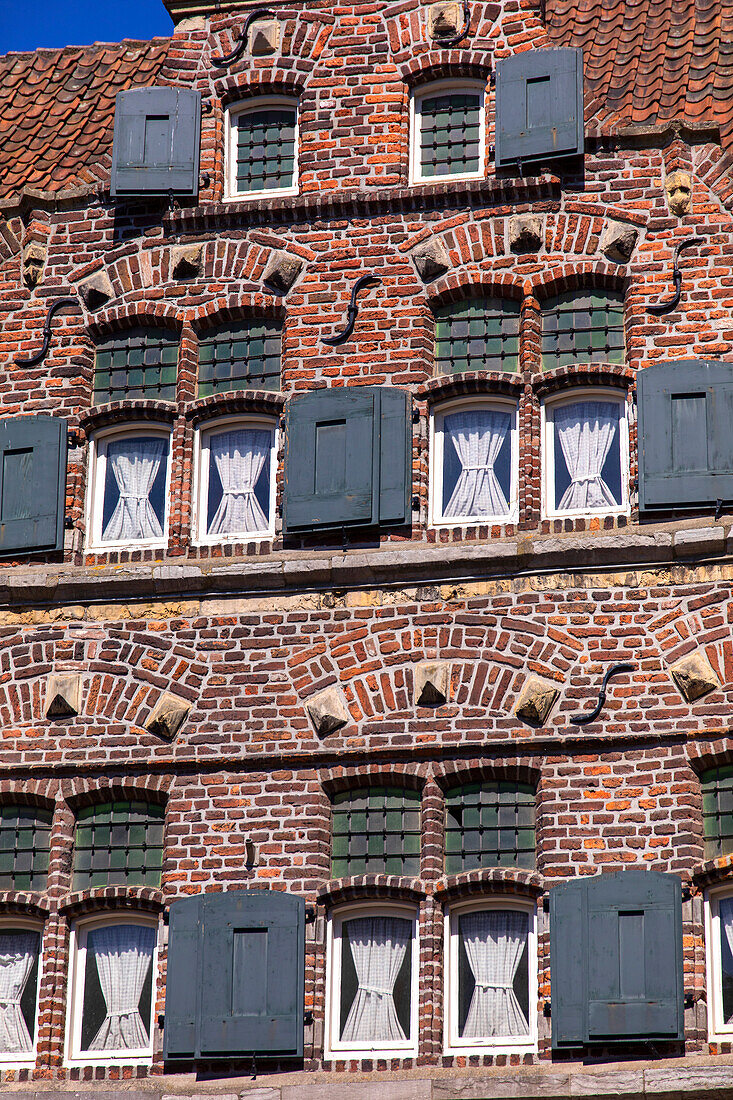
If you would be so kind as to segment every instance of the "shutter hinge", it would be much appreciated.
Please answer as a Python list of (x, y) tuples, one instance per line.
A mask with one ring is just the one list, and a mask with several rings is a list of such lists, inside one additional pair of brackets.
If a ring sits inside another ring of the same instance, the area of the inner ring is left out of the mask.
[(316, 919), (317, 913), (315, 905), (306, 905), (305, 910), (305, 919), (306, 923), (313, 923)]
[(163, 909), (162, 916), (163, 924), (167, 926), (169, 925), (170, 918), (170, 914), (168, 909)]
[(161, 1031), (164, 1027), (165, 1021), (165, 1015), (162, 1013), (157, 1015), (157, 1020), (158, 1026)]
[(420, 410), (417, 408), (413, 408), (412, 415), (412, 424), (420, 424)]
[(684, 1008), (690, 1008), (694, 1007), (695, 1003), (695, 993), (684, 993)]
[(493, 68), (489, 75), (489, 81), (490, 87), (496, 87), (496, 70)]
[(73, 448), (79, 446), (81, 442), (80, 432), (76, 429), (69, 429), (67, 432), (67, 440), (68, 446)]
[(549, 893), (543, 896), (542, 902), (543, 912), (549, 913), (550, 909), (550, 902)]
[(413, 511), (419, 511), (420, 507), (420, 499), (418, 495), (413, 495), (411, 501), (411, 506)]
[(200, 177), (199, 184), (200, 188), (204, 189), (209, 187), (211, 182), (211, 177), (208, 172), (204, 172)]
[(207, 115), (213, 111), (213, 104), (211, 99), (204, 98), (201, 103), (202, 113)]
[(551, 1000), (545, 1000), (543, 1004), (543, 1015), (546, 1019), (551, 1017)]
[(715, 515), (714, 514), (715, 521), (719, 519), (722, 511), (723, 505), (723, 499), (718, 498), (716, 502)]
[(304, 1025), (309, 1026), (314, 1023), (314, 1015), (312, 1010), (304, 1010)]
[(66, 515), (64, 518), (64, 530), (72, 530), (74, 527), (74, 520), (72, 516)]

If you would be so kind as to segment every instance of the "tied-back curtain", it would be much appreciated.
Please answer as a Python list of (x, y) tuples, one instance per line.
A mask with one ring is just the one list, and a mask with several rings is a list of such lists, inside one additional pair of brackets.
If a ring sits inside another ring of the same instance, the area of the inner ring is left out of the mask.
[(392, 1041), (404, 1041), (406, 1037), (397, 1016), (393, 995), (395, 983), (406, 953), (411, 933), (411, 923), (405, 919), (385, 917), (369, 917), (348, 921), (348, 935), (358, 982), (358, 989), (347, 1018), (341, 1038), (343, 1042), (380, 1043)]
[(20, 1054), (33, 1052), (33, 1043), (21, 1010), (21, 999), (38, 951), (39, 938), (35, 932), (20, 932), (0, 936), (0, 1054)]
[(456, 452), (462, 468), (457, 482), (443, 514), (447, 518), (461, 517), (504, 516), (509, 512), (509, 505), (494, 470), (494, 466), (511, 425), (511, 416), (507, 413), (495, 410), (475, 410), (452, 414), (444, 418), (444, 447), (448, 446), (448, 437)]
[(271, 432), (263, 430), (243, 429), (218, 434), (211, 439), (210, 452), (222, 485), (223, 496), (208, 529), (208, 534), (250, 533), (267, 531), (268, 520), (255, 495), (255, 488), (270, 453)]
[(119, 493), (119, 499), (102, 535), (102, 541), (136, 540), (162, 537), (162, 527), (149, 498), (167, 447), (167, 441), (163, 439), (145, 439), (134, 438), (110, 442), (107, 451), (107, 460), (111, 467)]
[(599, 401), (586, 401), (559, 407), (555, 410), (555, 426), (562, 452), (571, 480), (558, 505), (558, 510), (584, 510), (609, 506), (614, 507), (619, 503), (602, 477), (603, 467), (617, 432), (618, 410), (615, 404)]
[(139, 1002), (152, 959), (156, 933), (153, 927), (125, 924), (103, 927), (89, 932), (87, 952), (95, 957), (106, 1008), (105, 1019), (89, 1046), (89, 1050), (138, 1050), (148, 1047), (149, 1036), (139, 1012)]
[(529, 1026), (514, 992), (513, 983), (527, 938), (528, 919), (525, 913), (506, 910), (493, 910), (467, 914), (461, 918), (460, 929), (475, 984), (462, 1038), (512, 1037), (529, 1035)]
[[(733, 957), (733, 897), (720, 899), (719, 906), (719, 916), (722, 935), (725, 939)], [(723, 965), (725, 969), (725, 955), (721, 952), (723, 959)], [(730, 962), (727, 969), (730, 974)]]

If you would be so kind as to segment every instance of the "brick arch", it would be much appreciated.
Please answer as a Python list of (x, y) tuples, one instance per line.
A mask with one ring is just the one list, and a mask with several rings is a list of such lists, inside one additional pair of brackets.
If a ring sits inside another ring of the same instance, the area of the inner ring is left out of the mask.
[[(439, 65), (449, 60), (458, 65), (467, 58), (478, 64), (485, 63), (486, 56), (495, 57), (498, 45), (504, 45), (506, 38), (501, 34), (499, 25), (504, 13), (504, 6), (496, 0), (472, 0), (469, 33), (456, 49), (449, 50), (440, 47), (439, 40), (429, 39), (427, 31), (427, 5), (415, 0), (410, 3), (391, 2), (384, 6), (383, 19), (387, 28), (393, 61), (402, 72), (412, 64), (416, 66)], [(522, 24), (522, 44), (526, 45), (528, 21), (531, 25), (532, 45), (551, 45), (538, 13), (525, 9)]]
[(541, 301), (567, 291), (580, 290), (591, 285), (619, 291), (626, 293), (630, 285), (630, 277), (623, 267), (606, 261), (598, 260), (561, 260), (551, 263), (541, 271), (530, 276), (525, 283), (526, 291)]
[[(281, 32), (279, 53), (256, 60), (246, 54), (222, 73), (211, 66), (210, 57), (229, 53), (234, 48), (236, 36), (242, 28), (244, 18), (243, 14), (223, 14), (211, 22), (209, 35), (201, 51), (201, 68), (214, 75), (211, 83), (216, 91), (231, 86), (255, 86), (259, 84), (284, 87), (305, 86), (330, 38), (336, 19), (328, 13), (305, 11), (293, 17), (283, 17), (281, 12), (276, 12)], [(295, 74), (289, 67), (290, 59), (297, 59), (298, 68)]]
[(73, 812), (83, 807), (121, 799), (131, 799), (149, 802), (161, 806), (165, 806), (173, 778), (167, 775), (147, 776), (126, 777), (122, 776), (76, 777), (62, 781), (61, 788), (62, 796)]
[(499, 298), (507, 298), (521, 302), (523, 298), (524, 279), (508, 272), (485, 270), (472, 263), (469, 268), (442, 276), (433, 283), (428, 292), (429, 305), (432, 309), (469, 298), (484, 295)]
[(370, 763), (356, 767), (334, 767), (323, 773), (322, 781), (323, 791), (329, 799), (336, 793), (373, 786), (402, 785), (413, 790), (421, 790), (427, 780), (427, 765), (410, 765), (398, 763)]
[(11, 779), (1, 779), (0, 784), (0, 805), (6, 806), (17, 805), (32, 806), (52, 811), (55, 809), (59, 787), (58, 780), (52, 779), (36, 780), (32, 779), (24, 780), (21, 785), (18, 781)]
[(504, 780), (529, 784), (538, 789), (541, 777), (541, 768), (537, 766), (533, 757), (505, 759), (459, 760), (442, 761), (435, 765), (433, 772), (435, 780), (444, 793), (450, 788), (474, 782)]

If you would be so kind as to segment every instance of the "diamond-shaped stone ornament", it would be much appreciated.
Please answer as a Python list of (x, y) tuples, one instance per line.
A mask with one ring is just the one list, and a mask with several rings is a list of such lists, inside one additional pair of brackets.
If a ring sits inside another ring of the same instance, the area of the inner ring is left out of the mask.
[(280, 25), (277, 19), (263, 21), (256, 21), (250, 31), (251, 39), (250, 51), (253, 56), (265, 56), (275, 53), (278, 49), (280, 37)]
[(450, 690), (450, 662), (444, 661), (423, 661), (415, 665), (414, 672), (414, 701), (416, 706), (440, 706), (448, 702)]
[(720, 682), (708, 659), (702, 651), (697, 651), (686, 656), (672, 666), (670, 671), (680, 691), (688, 702), (692, 702), (699, 698), (720, 687)]
[(263, 281), (280, 294), (287, 294), (294, 284), (304, 266), (303, 260), (284, 251), (274, 251), (270, 258), (263, 276)]
[(428, 31), (431, 38), (436, 39), (456, 37), (462, 26), (462, 5), (457, 2), (439, 2), (431, 5), (428, 12)]
[(420, 277), (426, 283), (434, 280), (447, 272), (451, 266), (450, 256), (443, 242), (437, 238), (422, 243), (413, 250), (412, 255), (413, 261)]
[(100, 270), (87, 277), (79, 283), (78, 287), (80, 295), (87, 309), (91, 311), (97, 310), (114, 297), (114, 291), (108, 274), (104, 271)]
[(64, 718), (78, 715), (81, 709), (81, 673), (53, 673), (48, 676), (46, 685), (45, 702), (45, 717), (50, 718)]
[(350, 721), (350, 716), (343, 693), (337, 686), (333, 685), (315, 694), (306, 701), (306, 709), (318, 735), (323, 737), (336, 731), (346, 725)]
[(166, 691), (159, 699), (145, 725), (146, 729), (151, 733), (169, 740), (173, 739), (185, 720), (191, 708), (190, 703)]
[(559, 695), (559, 689), (550, 681), (546, 681), (535, 675), (530, 675), (523, 685), (515, 709), (515, 714), (526, 723), (535, 726), (545, 725), (553, 706)]

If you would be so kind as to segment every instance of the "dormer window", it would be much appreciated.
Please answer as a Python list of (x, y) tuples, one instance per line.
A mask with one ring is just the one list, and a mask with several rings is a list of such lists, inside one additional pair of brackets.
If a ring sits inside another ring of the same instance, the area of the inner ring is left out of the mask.
[(485, 161), (485, 95), (483, 83), (472, 81), (436, 83), (414, 95), (411, 102), (412, 120), (411, 180), (415, 183), (444, 179), (465, 180), (483, 178)]
[(229, 114), (229, 148), (227, 182), (227, 196), (231, 199), (273, 193), (281, 196), (297, 194), (298, 108), (296, 100), (286, 97), (260, 98), (231, 108)]

